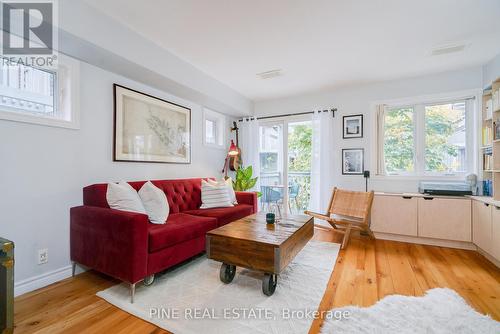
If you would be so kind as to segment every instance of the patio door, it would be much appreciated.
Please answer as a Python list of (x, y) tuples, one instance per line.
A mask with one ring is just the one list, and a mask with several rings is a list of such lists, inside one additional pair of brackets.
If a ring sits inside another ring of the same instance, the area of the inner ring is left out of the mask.
[(261, 209), (265, 211), (274, 211), (300, 213), (308, 207), (310, 194), (311, 157), (312, 147), (312, 125), (311, 118), (302, 116), (271, 121), (263, 121), (259, 122), (260, 143), (259, 143), (261, 198)]

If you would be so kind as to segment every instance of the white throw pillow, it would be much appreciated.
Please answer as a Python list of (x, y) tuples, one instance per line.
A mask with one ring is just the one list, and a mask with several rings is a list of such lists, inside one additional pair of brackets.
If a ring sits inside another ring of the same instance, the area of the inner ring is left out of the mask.
[(234, 192), (232, 179), (230, 176), (229, 178), (225, 180), (225, 183), (227, 188), (231, 203), (232, 203), (235, 205), (239, 204), (238, 203), (236, 197), (235, 190)]
[(215, 185), (226, 185), (228, 192), (229, 197), (232, 204), (233, 203), (235, 205), (239, 204), (238, 203), (236, 199), (236, 195), (234, 190), (233, 188), (232, 179), (233, 178), (229, 177), (225, 180), (215, 180), (209, 179), (207, 180), (210, 184)]
[(148, 181), (141, 188), (138, 193), (144, 207), (151, 223), (156, 224), (165, 224), (169, 213), (169, 207), (166, 195), (162, 190), (155, 186), (152, 182)]
[(213, 182), (208, 182), (202, 179), (201, 184), (201, 194), (202, 204), (200, 208), (203, 209), (221, 207), (232, 207), (233, 205), (231, 202), (226, 184), (213, 184)]
[(136, 212), (145, 214), (146, 211), (136, 190), (126, 182), (121, 182), (117, 184), (115, 183), (109, 183), (107, 188), (106, 197), (108, 204), (110, 208), (118, 210)]

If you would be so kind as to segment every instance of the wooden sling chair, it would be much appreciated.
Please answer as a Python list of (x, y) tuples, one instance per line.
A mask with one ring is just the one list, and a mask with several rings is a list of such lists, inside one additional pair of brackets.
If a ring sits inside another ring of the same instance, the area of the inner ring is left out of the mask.
[(335, 187), (332, 194), (326, 214), (322, 214), (309, 211), (305, 211), (304, 213), (313, 217), (326, 221), (336, 230), (344, 234), (341, 249), (345, 248), (349, 240), (351, 230), (359, 230), (368, 234), (371, 238), (375, 238), (373, 233), (370, 229), (369, 218), (374, 195), (374, 191), (368, 192), (351, 191), (340, 189)]

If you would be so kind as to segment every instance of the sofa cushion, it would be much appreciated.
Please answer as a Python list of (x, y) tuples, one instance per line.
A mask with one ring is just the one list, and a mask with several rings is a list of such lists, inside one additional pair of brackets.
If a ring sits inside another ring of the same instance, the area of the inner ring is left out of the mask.
[(148, 232), (149, 244), (149, 252), (152, 253), (179, 243), (203, 236), (209, 231), (217, 227), (217, 220), (210, 217), (195, 216), (182, 213), (169, 214), (166, 224), (161, 225), (155, 224), (149, 224)]
[(253, 206), (246, 204), (239, 204), (232, 207), (220, 208), (203, 209), (191, 210), (185, 211), (184, 213), (192, 215), (200, 216), (217, 218), (218, 226), (221, 226), (233, 221), (243, 218), (249, 215), (253, 214)]

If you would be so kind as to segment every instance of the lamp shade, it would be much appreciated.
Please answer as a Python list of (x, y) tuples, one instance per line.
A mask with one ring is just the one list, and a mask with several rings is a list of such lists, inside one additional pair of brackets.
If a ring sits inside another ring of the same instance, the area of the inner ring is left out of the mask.
[(235, 144), (233, 140), (231, 140), (231, 142), (228, 153), (229, 156), (237, 156), (239, 153), (238, 147)]

